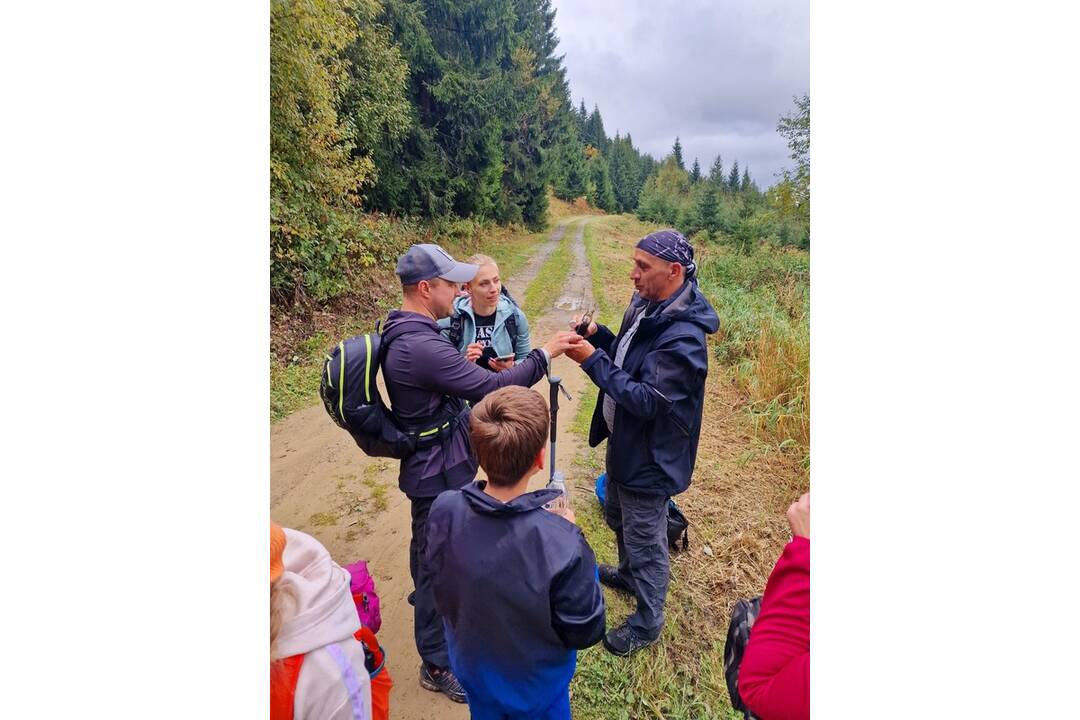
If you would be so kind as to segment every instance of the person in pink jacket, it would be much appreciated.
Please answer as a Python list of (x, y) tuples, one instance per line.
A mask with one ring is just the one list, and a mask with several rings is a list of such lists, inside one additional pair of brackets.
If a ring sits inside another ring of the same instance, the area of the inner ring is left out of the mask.
[(765, 590), (760, 613), (752, 627), (738, 676), (738, 692), (746, 706), (761, 720), (808, 720), (810, 712), (810, 508), (808, 492), (788, 509), (787, 515), (793, 536), (772, 571)]

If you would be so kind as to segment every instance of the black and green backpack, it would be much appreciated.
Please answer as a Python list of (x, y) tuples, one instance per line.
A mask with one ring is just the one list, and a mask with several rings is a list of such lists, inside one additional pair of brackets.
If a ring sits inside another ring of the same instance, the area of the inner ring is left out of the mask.
[[(439, 438), (450, 425), (451, 418), (442, 411), (423, 427), (415, 429), (406, 428), (383, 401), (376, 382), (379, 370), (391, 341), (402, 333), (386, 336), (380, 334), (378, 322), (374, 332), (349, 338), (338, 343), (326, 356), (320, 386), (320, 395), (327, 411), (336, 424), (348, 432), (363, 452), (370, 456), (403, 459), (415, 453), (418, 447)], [(449, 404), (444, 398), (443, 409)]]

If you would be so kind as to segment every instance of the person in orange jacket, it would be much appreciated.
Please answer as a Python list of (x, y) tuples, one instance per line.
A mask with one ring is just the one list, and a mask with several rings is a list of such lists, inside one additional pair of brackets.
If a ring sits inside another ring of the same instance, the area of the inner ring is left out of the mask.
[[(271, 720), (381, 720), (388, 716), (389, 675), (382, 663), (382, 653), (370, 630), (362, 627), (350, 589), (349, 574), (332, 560), (328, 552), (315, 538), (295, 530), (282, 528), (270, 522), (270, 670)], [(373, 657), (377, 669), (370, 674), (365, 661), (365, 651)], [(383, 676), (373, 682), (372, 674)]]

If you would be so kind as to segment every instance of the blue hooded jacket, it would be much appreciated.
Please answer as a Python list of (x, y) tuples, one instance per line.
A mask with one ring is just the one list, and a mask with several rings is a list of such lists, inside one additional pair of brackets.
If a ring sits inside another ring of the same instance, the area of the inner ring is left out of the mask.
[(599, 642), (605, 631), (605, 607), (593, 553), (578, 526), (542, 508), (559, 493), (548, 489), (526, 493), (505, 504), (483, 492), (484, 482), (474, 482), (459, 490), (446, 491), (435, 500), (428, 519), (426, 560), (431, 574), (437, 610), (444, 621), (452, 669), (466, 691), (474, 718), (482, 707), (499, 717), (544, 718), (565, 699), (576, 667), (576, 651)]
[[(719, 328), (719, 318), (694, 281), (688, 281), (669, 298), (655, 307), (635, 293), (626, 311), (618, 337), (602, 325), (590, 340), (597, 350), (580, 365), (600, 390), (590, 428), (589, 443), (593, 448), (607, 437), (610, 449), (607, 479), (638, 492), (672, 495), (685, 491), (690, 483), (700, 433), (708, 359), (706, 336)], [(617, 345), (639, 311), (653, 310), (642, 318), (620, 368), (613, 361)], [(603, 416), (604, 397), (609, 395), (616, 401), (613, 430), (610, 434)]]

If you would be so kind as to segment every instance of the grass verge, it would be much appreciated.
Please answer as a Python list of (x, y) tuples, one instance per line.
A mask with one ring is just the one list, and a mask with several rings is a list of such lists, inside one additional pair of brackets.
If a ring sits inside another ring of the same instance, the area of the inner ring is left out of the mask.
[(573, 264), (572, 239), (577, 230), (578, 223), (573, 223), (567, 227), (555, 249), (549, 254), (533, 280), (525, 290), (522, 306), (528, 312), (535, 314), (553, 305), (561, 292)]
[(712, 341), (715, 357), (728, 367), (730, 376), (749, 401), (747, 408), (759, 436), (782, 449), (796, 452), (808, 466), (809, 439), (809, 257), (805, 251), (777, 250), (763, 245), (747, 255), (722, 246), (707, 246), (699, 264), (700, 284), (720, 316), (720, 329)]

